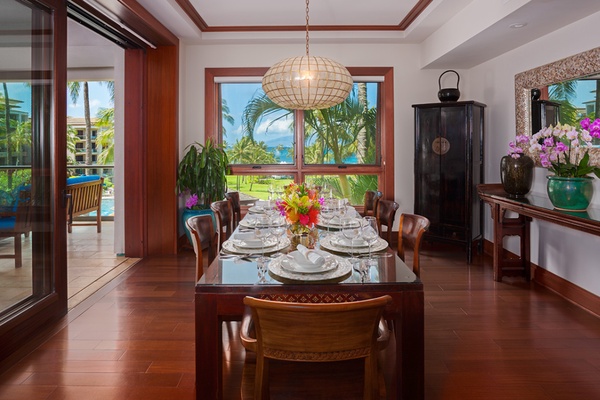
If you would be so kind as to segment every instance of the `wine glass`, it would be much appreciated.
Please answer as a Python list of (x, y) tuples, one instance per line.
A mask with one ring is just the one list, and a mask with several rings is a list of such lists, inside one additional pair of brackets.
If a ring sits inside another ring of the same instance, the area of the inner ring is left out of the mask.
[(271, 229), (270, 219), (266, 216), (261, 216), (257, 221), (255, 226), (254, 231), (256, 237), (261, 240), (262, 247), (261, 248), (261, 260), (266, 260), (265, 253), (265, 244), (268, 238), (272, 234)]
[(361, 226), (360, 221), (354, 218), (346, 218), (342, 220), (342, 234), (345, 238), (349, 240), (351, 244), (350, 262), (354, 265), (358, 260), (355, 256), (354, 245), (354, 241), (360, 237), (361, 233)]
[(277, 240), (277, 249), (281, 248), (280, 247), (281, 239), (285, 234), (287, 230), (287, 224), (284, 216), (279, 215), (281, 216), (276, 216), (272, 221), (272, 234)]
[(376, 243), (379, 238), (378, 226), (377, 225), (377, 219), (372, 216), (367, 216), (362, 219), (362, 238), (367, 242), (369, 249), (368, 264), (373, 265), (372, 251), (371, 251), (373, 243)]
[(269, 200), (274, 200), (274, 196), (275, 190), (274, 185), (271, 183), (269, 186), (268, 193), (269, 191)]
[(321, 209), (320, 213), (320, 217), (327, 229), (327, 235), (329, 234), (331, 223), (333, 219), (336, 215), (336, 209), (331, 199), (327, 199)]

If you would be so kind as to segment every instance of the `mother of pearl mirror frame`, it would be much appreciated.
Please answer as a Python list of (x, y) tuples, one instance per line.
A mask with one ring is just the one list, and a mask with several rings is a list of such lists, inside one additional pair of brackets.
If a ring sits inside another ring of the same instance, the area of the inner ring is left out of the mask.
[[(600, 72), (600, 47), (599, 47), (526, 71), (515, 75), (515, 94), (516, 116), (516, 132), (531, 136), (531, 89), (536, 88), (540, 88), (563, 81), (575, 79)], [(591, 164), (600, 165), (600, 148), (594, 148), (589, 150)]]

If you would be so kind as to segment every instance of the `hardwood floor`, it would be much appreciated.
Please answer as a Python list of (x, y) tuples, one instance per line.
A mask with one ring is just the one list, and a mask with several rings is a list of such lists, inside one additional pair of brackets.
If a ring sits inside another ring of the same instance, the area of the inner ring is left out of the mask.
[[(426, 317), (425, 322), (425, 399), (598, 399), (600, 394), (600, 319), (582, 310), (544, 288), (516, 279), (501, 283), (493, 282), (490, 258), (475, 258), (473, 265), (466, 265), (464, 252), (446, 251), (426, 251), (422, 256), (422, 278), (425, 284)], [(193, 253), (186, 252), (180, 256), (144, 259), (72, 310), (52, 337), (0, 377), (0, 399), (22, 400), (51, 399), (195, 399), (194, 363)], [(339, 399), (359, 398), (360, 381), (348, 381), (355, 386), (338, 385), (337, 390), (320, 397), (301, 392), (292, 394), (289, 387), (316, 388), (329, 383), (320, 370), (314, 370), (320, 380), (308, 381), (296, 374), (275, 385), (273, 399), (304, 399), (308, 398)], [(226, 399), (239, 399), (242, 376), (251, 383), (251, 374), (243, 369), (243, 350), (237, 339), (236, 323), (225, 328), (225, 355)], [(353, 372), (354, 366), (343, 366), (335, 370), (344, 378)]]

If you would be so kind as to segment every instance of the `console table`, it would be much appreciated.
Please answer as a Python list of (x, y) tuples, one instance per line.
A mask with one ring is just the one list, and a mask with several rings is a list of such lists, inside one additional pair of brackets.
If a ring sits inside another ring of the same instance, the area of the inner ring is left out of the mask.
[[(511, 198), (504, 190), (502, 184), (481, 184), (476, 187), (480, 198), (491, 206), (493, 224), (493, 258), (494, 280), (501, 281), (503, 276), (522, 274), (528, 279), (530, 274), (530, 246), (529, 229), (530, 221), (534, 218), (600, 236), (600, 208), (590, 208), (585, 212), (572, 212), (556, 210), (545, 194), (530, 194), (523, 198)], [(504, 257), (503, 240), (504, 236), (520, 236), (520, 259)], [(507, 210), (517, 213), (518, 217), (506, 217)]]

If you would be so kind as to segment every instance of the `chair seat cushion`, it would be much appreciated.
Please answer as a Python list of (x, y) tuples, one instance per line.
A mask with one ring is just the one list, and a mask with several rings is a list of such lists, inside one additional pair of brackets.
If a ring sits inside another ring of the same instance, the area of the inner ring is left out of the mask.
[(100, 180), (100, 176), (98, 175), (83, 175), (81, 176), (77, 176), (68, 178), (67, 181), (67, 185), (70, 185), (80, 183), (95, 181)]
[(0, 218), (0, 231), (12, 231), (14, 230), (16, 218), (14, 217), (6, 217), (4, 218)]

